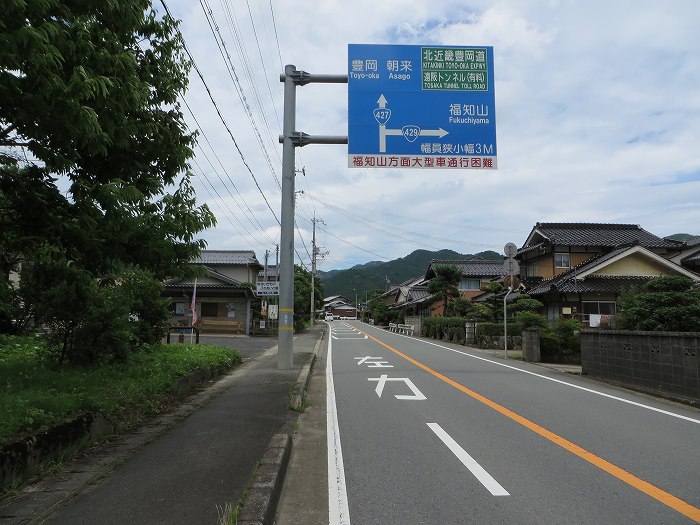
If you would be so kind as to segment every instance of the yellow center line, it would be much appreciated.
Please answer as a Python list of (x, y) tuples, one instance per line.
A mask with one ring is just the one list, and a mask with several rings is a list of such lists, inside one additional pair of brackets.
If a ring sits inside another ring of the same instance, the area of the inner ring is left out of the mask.
[(365, 332), (357, 330), (382, 346), (451, 386), (477, 400), (568, 451), (590, 463), (680, 513), (700, 523), (700, 509), (637, 477), (625, 470), (590, 452), (570, 441), (556, 434), (453, 380)]

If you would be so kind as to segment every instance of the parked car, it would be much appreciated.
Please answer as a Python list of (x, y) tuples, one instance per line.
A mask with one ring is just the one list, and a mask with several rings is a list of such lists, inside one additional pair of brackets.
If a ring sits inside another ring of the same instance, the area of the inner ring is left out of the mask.
[(333, 321), (334, 319), (334, 318), (333, 314), (329, 313), (327, 313), (325, 317), (325, 321)]

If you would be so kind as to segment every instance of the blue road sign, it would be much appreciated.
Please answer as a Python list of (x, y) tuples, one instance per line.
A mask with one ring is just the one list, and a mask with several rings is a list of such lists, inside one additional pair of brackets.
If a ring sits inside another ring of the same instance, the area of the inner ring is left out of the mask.
[(474, 47), (349, 44), (348, 49), (348, 167), (366, 168), (497, 169), (493, 49), (489, 46)]

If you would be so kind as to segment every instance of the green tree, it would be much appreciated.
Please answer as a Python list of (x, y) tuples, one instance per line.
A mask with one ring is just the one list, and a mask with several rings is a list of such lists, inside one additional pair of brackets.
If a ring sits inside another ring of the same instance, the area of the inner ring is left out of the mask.
[[(33, 167), (32, 180), (44, 182), (33, 187), (34, 201), (55, 201), (56, 176), (64, 177), (69, 187), (70, 201), (63, 202), (58, 213), (48, 212), (55, 225), (45, 236), (41, 220), (30, 238), (72, 244), (71, 259), (94, 273), (112, 271), (123, 263), (147, 266), (160, 275), (170, 275), (193, 257), (204, 244), (193, 236), (215, 222), (207, 207), (196, 208), (188, 178), (182, 179), (196, 137), (188, 132), (176, 98), (186, 89), (189, 66), (177, 33), (177, 23), (167, 16), (159, 19), (149, 0), (116, 0), (108, 2), (70, 2), (58, 0), (31, 2), (12, 0), (4, 8), (0, 29), (0, 176), (13, 183)], [(14, 249), (26, 255), (25, 234), (17, 236)], [(9, 200), (10, 210), (17, 211), (22, 202)], [(27, 150), (34, 160), (21, 160)]]
[(462, 276), (461, 270), (456, 265), (442, 264), (433, 266), (435, 277), (428, 282), (428, 291), (435, 296), (436, 301), (444, 301), (443, 315), (448, 317), (449, 313), (448, 306), (450, 300), (459, 297), (458, 286)]
[(502, 317), (502, 302), (499, 296), (506, 288), (499, 281), (492, 281), (481, 287), (481, 290), (492, 294), (488, 303), (482, 303), (489, 306), (490, 312), (490, 317), (494, 323), (498, 323), (500, 318)]
[(617, 301), (616, 326), (622, 329), (652, 331), (677, 331), (700, 332), (700, 290), (693, 288), (694, 281), (688, 277), (682, 276), (660, 276), (648, 281), (642, 289), (631, 289), (620, 296)]
[(451, 303), (451, 307), (456, 316), (468, 319), (483, 320), (490, 320), (492, 316), (491, 308), (487, 305), (482, 303), (476, 303), (466, 298), (458, 297)]
[[(0, 229), (0, 301), (8, 301), (13, 293), (6, 276), (21, 263), (32, 263), (49, 253), (53, 265), (85, 273), (91, 279), (112, 282), (132, 267), (145, 269), (156, 279), (186, 273), (188, 264), (206, 244), (195, 235), (216, 222), (207, 206), (198, 206), (187, 171), (196, 135), (188, 132), (177, 99), (186, 89), (189, 66), (177, 30), (177, 22), (166, 15), (160, 19), (148, 0), (114, 0), (106, 2), (76, 2), (65, 0), (24, 1), (10, 0), (4, 4), (0, 27)], [(30, 296), (41, 303), (44, 292), (53, 298), (54, 311), (43, 311), (46, 320), (59, 319), (72, 310), (60, 302), (62, 283), (34, 278)], [(0, 330), (10, 330), (15, 313), (7, 303), (0, 304)]]
[(388, 309), (383, 299), (382, 300), (383, 291), (378, 289), (367, 291), (367, 310), (369, 318), (373, 319), (376, 324), (382, 324), (386, 322), (386, 317)]
[(311, 287), (311, 272), (298, 265), (294, 265), (294, 326), (295, 330), (302, 330), (309, 322), (310, 315)]

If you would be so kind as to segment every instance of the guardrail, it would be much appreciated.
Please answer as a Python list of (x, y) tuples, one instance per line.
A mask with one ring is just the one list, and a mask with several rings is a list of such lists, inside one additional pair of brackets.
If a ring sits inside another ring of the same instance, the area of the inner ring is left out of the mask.
[(414, 325), (399, 324), (389, 323), (389, 330), (393, 332), (412, 336), (414, 332)]

